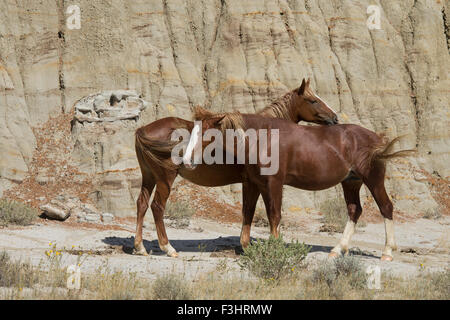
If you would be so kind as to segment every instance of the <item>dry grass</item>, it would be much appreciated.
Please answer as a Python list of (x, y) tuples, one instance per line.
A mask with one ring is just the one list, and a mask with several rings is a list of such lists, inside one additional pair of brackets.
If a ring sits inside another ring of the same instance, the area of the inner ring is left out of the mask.
[[(181, 274), (169, 273), (154, 280), (139, 278), (135, 273), (117, 272), (110, 270), (107, 262), (91, 274), (82, 275), (80, 290), (70, 290), (66, 288), (67, 275), (66, 269), (61, 266), (61, 254), (57, 255), (52, 248), (46, 254), (46, 260), (35, 268), (30, 263), (11, 260), (6, 253), (0, 253), (0, 299), (119, 299), (208, 299), (237, 300), (260, 299), (413, 299), (450, 299), (450, 270), (435, 272), (421, 272), (418, 277), (405, 279), (382, 274), (381, 283), (381, 290), (368, 290), (364, 283), (365, 279), (361, 266), (357, 258), (345, 257), (338, 261), (326, 263), (314, 268), (297, 268), (278, 281), (272, 281), (227, 275), (214, 270), (189, 281)], [(219, 267), (224, 271), (228, 268), (225, 263)]]

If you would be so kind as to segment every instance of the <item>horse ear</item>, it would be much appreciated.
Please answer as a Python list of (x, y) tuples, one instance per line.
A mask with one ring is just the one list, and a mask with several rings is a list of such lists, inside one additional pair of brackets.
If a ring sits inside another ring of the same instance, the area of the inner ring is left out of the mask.
[(306, 83), (306, 86), (309, 87), (310, 83), (310, 79), (309, 77)]
[(306, 87), (306, 82), (304, 78), (302, 82), (302, 83), (298, 91), (298, 95), (303, 95), (305, 91)]

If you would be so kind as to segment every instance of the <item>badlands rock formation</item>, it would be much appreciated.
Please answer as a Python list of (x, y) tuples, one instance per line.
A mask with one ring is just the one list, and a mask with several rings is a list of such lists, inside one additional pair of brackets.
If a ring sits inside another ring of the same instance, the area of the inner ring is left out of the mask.
[[(119, 215), (133, 214), (140, 183), (140, 175), (134, 154), (133, 133), (137, 127), (161, 117), (172, 115), (189, 118), (191, 105), (205, 105), (215, 111), (238, 109), (243, 112), (254, 112), (285, 92), (298, 86), (304, 77), (310, 77), (318, 94), (337, 110), (342, 123), (357, 123), (390, 136), (407, 135), (398, 148), (417, 147), (419, 156), (390, 163), (388, 173), (388, 190), (395, 200), (396, 208), (409, 213), (417, 213), (437, 206), (426, 178), (430, 175), (445, 178), (450, 175), (449, 113), (450, 7), (446, 0), (367, 1), (333, 0), (281, 0), (251, 1), (229, 0), (167, 0), (93, 1), (20, 0), (0, 2), (0, 195), (7, 189), (16, 188), (30, 173), (30, 166), (37, 146), (33, 128), (60, 114), (74, 112), (72, 124), (72, 164), (82, 172), (96, 176), (91, 197), (101, 209)], [(318, 208), (320, 202), (340, 192), (339, 188), (315, 193), (286, 188), (284, 212)], [(134, 89), (132, 100), (119, 98), (107, 107), (117, 109), (98, 113), (100, 104), (109, 102), (108, 97), (91, 104), (92, 93)], [(380, 11), (380, 29), (368, 30), (368, 5), (376, 5)], [(81, 29), (69, 28), (66, 22), (73, 14), (66, 11), (71, 4), (81, 8)], [(134, 113), (120, 117), (115, 103), (135, 103)], [(238, 200), (240, 195), (233, 186), (221, 189), (219, 194), (230, 201)], [(83, 111), (74, 105), (85, 96), (86, 106), (95, 108)]]

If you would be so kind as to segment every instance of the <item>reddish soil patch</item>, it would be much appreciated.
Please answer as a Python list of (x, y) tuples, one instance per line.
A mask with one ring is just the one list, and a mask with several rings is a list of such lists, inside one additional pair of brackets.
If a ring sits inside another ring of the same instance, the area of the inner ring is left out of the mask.
[[(71, 139), (71, 121), (73, 118), (73, 113), (59, 115), (50, 119), (42, 125), (33, 129), (37, 144), (32, 160), (29, 166), (29, 172), (25, 179), (9, 190), (4, 192), (5, 198), (24, 202), (36, 208), (61, 194), (79, 197), (81, 201), (87, 203), (91, 202), (88, 197), (92, 189), (92, 180), (93, 178), (79, 171), (77, 167), (72, 164), (71, 159), (71, 155), (73, 151), (73, 143)], [(45, 200), (38, 199), (45, 197)]]
[(98, 223), (82, 222), (78, 222), (76, 218), (71, 216), (67, 220), (63, 221), (52, 220), (46, 219), (42, 219), (38, 222), (47, 225), (61, 225), (65, 227), (68, 227), (80, 229), (80, 228), (93, 229), (101, 231), (111, 230), (124, 231), (130, 231), (130, 230), (116, 224), (121, 222), (116, 218), (113, 224), (104, 224)]
[(425, 179), (430, 186), (432, 191), (432, 195), (435, 201), (439, 204), (440, 208), (440, 213), (443, 215), (450, 215), (450, 181), (448, 177), (444, 178), (439, 176), (436, 174), (431, 174), (422, 169), (418, 171), (423, 174), (427, 178)]
[[(196, 185), (185, 180), (181, 180), (170, 196), (169, 201), (175, 201), (180, 199), (187, 200), (192, 207), (196, 210), (195, 216), (200, 217), (219, 222), (228, 223), (240, 223), (242, 220), (241, 209), (241, 205), (231, 205), (218, 201), (217, 198), (209, 188)], [(186, 186), (188, 188), (183, 188), (184, 193), (178, 192), (178, 188)]]
[[(359, 220), (360, 221), (368, 223), (383, 223), (384, 219), (379, 210), (373, 199), (371, 199), (366, 201), (363, 205), (363, 210), (361, 216)], [(395, 222), (410, 222), (415, 220), (420, 217), (417, 215), (413, 215), (394, 209), (393, 216)]]

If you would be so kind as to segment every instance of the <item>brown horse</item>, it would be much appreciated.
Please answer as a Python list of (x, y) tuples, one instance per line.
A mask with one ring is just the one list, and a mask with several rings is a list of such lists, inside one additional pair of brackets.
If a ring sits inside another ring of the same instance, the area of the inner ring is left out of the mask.
[[(193, 171), (182, 165), (175, 166), (171, 160), (171, 152), (175, 144), (171, 139), (172, 133), (177, 129), (184, 128), (190, 131), (195, 127), (193, 122), (173, 117), (169, 117), (158, 120), (138, 129), (136, 133), (136, 152), (142, 175), (142, 186), (137, 202), (137, 219), (135, 243), (135, 254), (148, 255), (142, 243), (142, 232), (143, 220), (148, 207), (149, 199), (156, 184), (156, 190), (151, 206), (156, 228), (160, 248), (170, 256), (177, 257), (177, 252), (169, 243), (163, 220), (163, 216), (167, 200), (170, 194), (171, 188), (176, 176), (180, 175), (184, 178), (198, 185), (207, 186), (221, 186), (243, 182), (243, 197), (244, 211), (254, 211), (254, 207), (248, 205), (253, 202), (253, 193), (244, 181), (242, 174), (244, 166), (235, 164), (214, 164), (210, 165), (200, 164)], [(304, 79), (300, 87), (286, 94), (258, 113), (262, 116), (282, 118), (294, 123), (301, 121), (313, 122), (320, 124), (334, 124), (338, 122), (336, 113), (312, 91), (309, 85), (310, 81)], [(241, 242), (244, 246), (248, 245), (248, 240), (241, 238)], [(247, 225), (246, 214), (244, 214), (244, 229)]]
[[(239, 123), (243, 123), (244, 130), (251, 129), (259, 130), (266, 129), (269, 136), (277, 130), (279, 139), (268, 140), (266, 153), (278, 152), (278, 171), (270, 175), (261, 174), (261, 169), (265, 166), (259, 157), (253, 165), (248, 162), (252, 147), (248, 141), (248, 135), (244, 136), (246, 140), (244, 179), (247, 199), (244, 199), (244, 225), (242, 237), (248, 242), (255, 206), (260, 193), (263, 197), (270, 225), (271, 234), (278, 238), (278, 228), (281, 216), (282, 192), (283, 184), (306, 190), (323, 190), (342, 183), (349, 218), (340, 243), (332, 249), (330, 256), (336, 256), (348, 251), (348, 245), (362, 211), (359, 192), (363, 183), (368, 187), (376, 202), (385, 221), (386, 241), (381, 260), (392, 260), (392, 250), (396, 248), (393, 227), (393, 206), (386, 192), (384, 184), (385, 174), (385, 160), (395, 157), (408, 155), (412, 150), (407, 150), (391, 153), (391, 149), (398, 138), (390, 141), (365, 128), (351, 124), (328, 126), (302, 126), (280, 119), (272, 119), (250, 114), (242, 114)], [(219, 117), (204, 117), (202, 124), (204, 129), (215, 128), (223, 129), (223, 119)], [(236, 147), (232, 150), (226, 150), (236, 154)]]

